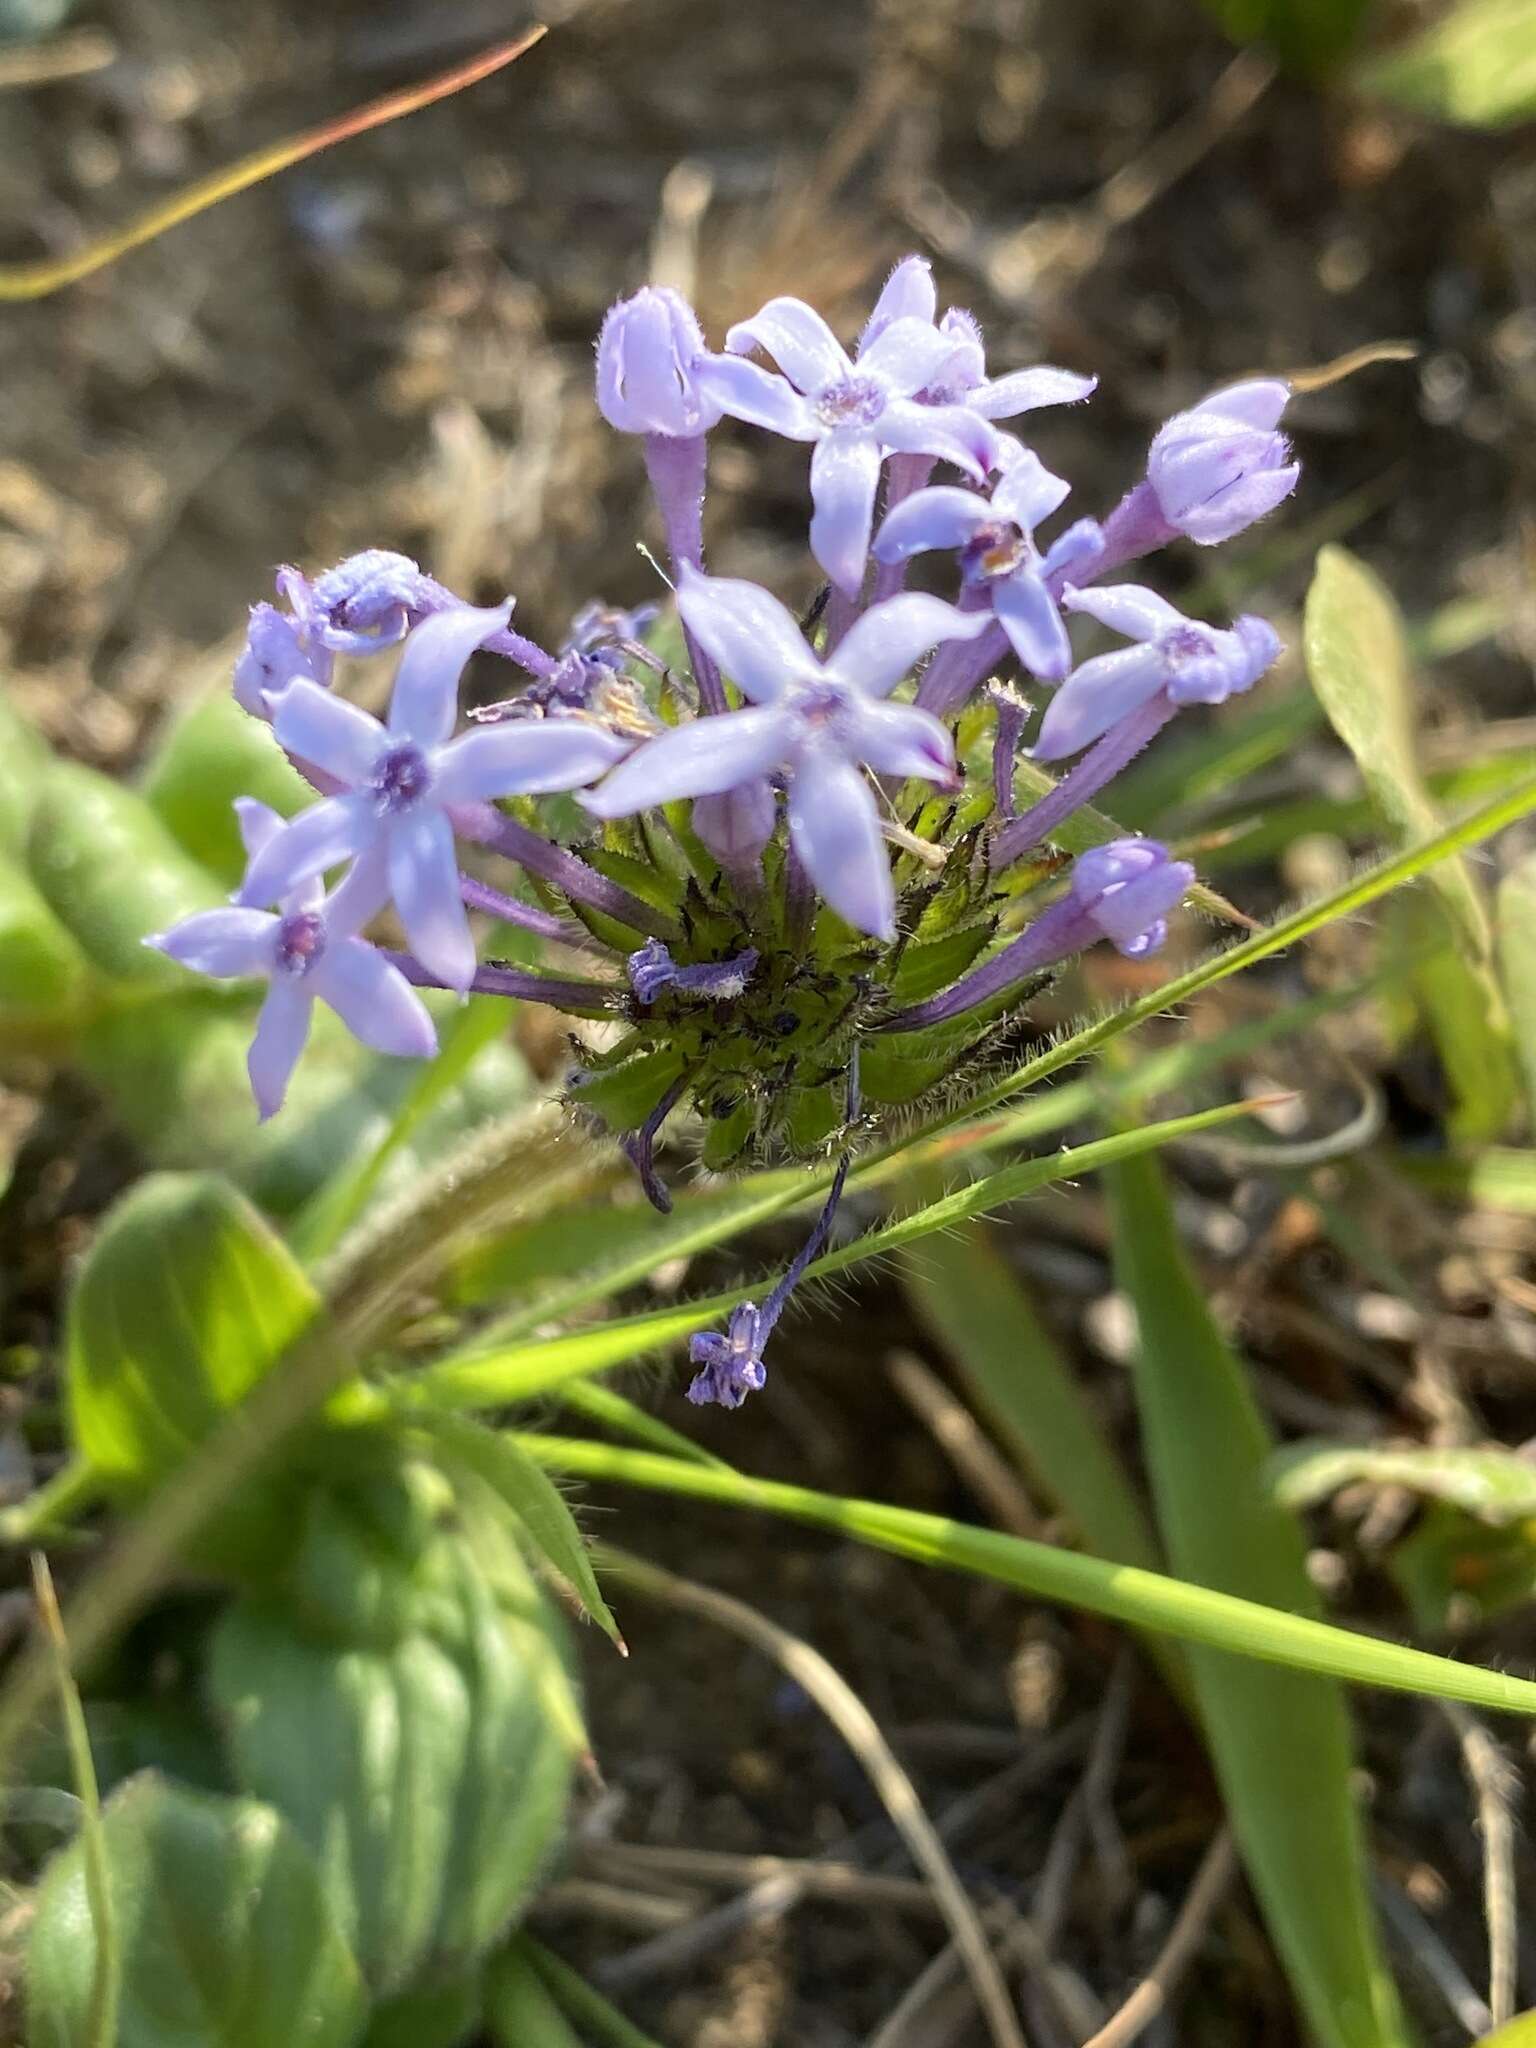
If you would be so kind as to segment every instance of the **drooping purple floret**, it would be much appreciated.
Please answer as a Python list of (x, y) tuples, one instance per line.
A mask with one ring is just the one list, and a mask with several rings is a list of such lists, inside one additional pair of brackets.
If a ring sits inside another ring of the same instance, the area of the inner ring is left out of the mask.
[(727, 960), (678, 966), (664, 942), (654, 937), (628, 956), (626, 964), (632, 990), (641, 1006), (650, 1006), (666, 987), (675, 987), (709, 1000), (728, 1001), (741, 996), (752, 977), (760, 957), (756, 949), (749, 948)]
[[(382, 906), (387, 886), (377, 861), (360, 863), (329, 899), (318, 877), (309, 879), (283, 898), (278, 913), (228, 906), (196, 914), (144, 942), (195, 971), (217, 978), (262, 978), (269, 984), (248, 1058), (248, 1071), (260, 1118), (267, 1119), (281, 1107), (292, 1071), (308, 1037), (315, 1000), (324, 1001), (363, 1044), (395, 1056), (428, 1058), (437, 1050), (436, 1032), (421, 1000), (397, 968), (357, 933)], [(253, 799), (239, 799), (236, 806), (248, 855), (257, 856), (283, 829), (279, 815)]]
[(544, 719), (484, 727), (452, 739), (460, 673), (474, 650), (505, 626), (510, 606), (487, 610), (463, 607), (434, 615), (411, 632), (397, 672), (387, 726), (344, 699), (299, 679), (278, 698), (273, 729), (286, 751), (322, 770), (341, 788), (282, 827), (254, 856), (236, 900), (248, 909), (266, 906), (343, 861), (377, 853), (412, 949), (425, 967), (451, 988), (467, 989), (476, 969), (475, 949), (460, 895), (450, 807), (513, 794), (564, 791), (594, 780), (627, 752), (630, 743), (584, 719)]
[(1127, 584), (1066, 591), (1061, 602), (1067, 610), (1085, 613), (1131, 639), (1134, 644), (1083, 663), (1066, 678), (1047, 709), (1033, 753), (1046, 762), (1074, 754), (1159, 694), (1176, 708), (1198, 703), (1215, 704), (1249, 689), (1281, 653), (1281, 641), (1267, 622), (1249, 614), (1238, 618), (1229, 631), (1188, 619), (1166, 600), (1140, 585)]
[(933, 596), (905, 594), (864, 612), (826, 662), (817, 658), (784, 605), (754, 584), (683, 571), (678, 606), (693, 633), (752, 703), (749, 708), (680, 725), (639, 748), (582, 802), (597, 816), (615, 818), (683, 798), (713, 797), (743, 790), (771, 795), (770, 776), (786, 777), (790, 841), (819, 892), (836, 911), (859, 929), (889, 940), (894, 934), (894, 895), (877, 802), (861, 769), (952, 785), (955, 770), (952, 736), (936, 718), (914, 707), (883, 701), (921, 656), (948, 637), (970, 637), (986, 628), (985, 615), (966, 615)]
[(1147, 477), (1163, 515), (1171, 526), (1203, 546), (1228, 540), (1276, 508), (1294, 489), (1301, 471), (1278, 424), (1291, 395), (1290, 386), (1275, 378), (1245, 382), (1216, 393), (1165, 423), (1151, 443)]

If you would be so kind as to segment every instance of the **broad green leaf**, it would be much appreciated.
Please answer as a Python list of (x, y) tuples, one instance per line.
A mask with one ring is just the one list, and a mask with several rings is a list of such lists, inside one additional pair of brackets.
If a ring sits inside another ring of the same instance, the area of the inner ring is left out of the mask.
[(1536, 1464), (1501, 1446), (1357, 1446), (1307, 1439), (1285, 1447), (1270, 1460), (1270, 1478), (1276, 1498), (1295, 1510), (1310, 1507), (1347, 1485), (1362, 1481), (1381, 1486), (1397, 1486), (1446, 1502), (1475, 1517), (1499, 1525), (1536, 1517)]
[(624, 1641), (599, 1587), (586, 1544), (570, 1508), (542, 1468), (510, 1438), (447, 1410), (416, 1408), (410, 1414), (450, 1470), (460, 1464), (476, 1474), (505, 1503), (529, 1543), (569, 1587), (585, 1611), (621, 1649)]
[(1497, 938), (1499, 963), (1514, 1030), (1514, 1042), (1523, 1072), (1528, 1114), (1532, 1129), (1536, 1131), (1536, 852), (1529, 853), (1502, 879), (1497, 896)]
[(1207, 10), (1235, 42), (1265, 44), (1287, 68), (1313, 77), (1324, 75), (1342, 60), (1356, 41), (1372, 0), (1203, 0)]
[(80, 949), (24, 870), (0, 853), (0, 1056), (28, 1055), (57, 1061), (64, 1055), (88, 1008), (92, 976)]
[[(1322, 549), (1306, 606), (1305, 645), (1309, 676), (1334, 728), (1353, 755), (1384, 828), (1402, 845), (1420, 840), (1440, 823), (1417, 762), (1415, 703), (1403, 621), (1390, 595), (1373, 573), (1339, 546)], [(1430, 948), (1443, 934), (1452, 944), (1435, 952), (1418, 973), (1420, 999), (1458, 1100), (1452, 1130), (1469, 1140), (1495, 1138), (1509, 1119), (1516, 1088), (1508, 1015), (1491, 964), (1492, 933), (1486, 906), (1467, 862), (1453, 857), (1435, 867), (1427, 894), (1409, 899), (1404, 908), (1414, 949)]]
[(903, 1290), (930, 1336), (957, 1365), (964, 1383), (991, 1430), (1038, 1490), (1065, 1512), (1086, 1548), (1105, 1559), (1156, 1568), (1157, 1548), (1127, 1473), (1096, 1414), (985, 1224), (972, 1223), (930, 1238), (900, 1262)]
[[(1193, 1686), (1233, 1831), (1301, 2009), (1318, 2041), (1337, 2048), (1395, 2048), (1408, 2039), (1370, 1909), (1365, 1851), (1351, 1784), (1352, 1744), (1340, 1689), (1303, 1671), (1266, 1672), (1247, 1661), (1199, 1650), (1188, 1657)], [(1272, 1443), (1239, 1364), (1222, 1337), (1183, 1251), (1159, 1166), (1146, 1159), (1120, 1163), (1109, 1172), (1117, 1280), (1135, 1307), (1139, 1338), (1134, 1381), (1159, 1529), (1170, 1568), (1187, 1581), (1317, 1620), (1320, 1604), (1307, 1572), (1302, 1531), (1263, 1484)]]
[[(362, 2033), (365, 2010), (356, 1964), (336, 1923), (313, 1859), (285, 1818), (269, 1805), (189, 1793), (148, 1774), (126, 1784), (105, 1808), (103, 1828), (115, 1913), (123, 1944), (118, 2048), (354, 2048)], [(95, 1963), (95, 1937), (86, 1901), (82, 1847), (77, 1842), (50, 1862), (39, 1885), (27, 1956), (28, 2039), (32, 2048), (91, 2048), (89, 1990)]]
[(31, 819), (46, 776), (54, 758), (48, 743), (0, 691), (0, 855), (16, 861), (22, 857), (29, 834)]
[(255, 797), (283, 815), (290, 815), (313, 799), (314, 792), (287, 760), (268, 727), (240, 709), (223, 678), (179, 713), (151, 754), (140, 787), (144, 799), (185, 851), (226, 888), (232, 888), (244, 874), (246, 859), (233, 806), (236, 796)]
[(1407, 44), (1361, 67), (1360, 82), (1365, 89), (1407, 108), (1456, 124), (1497, 128), (1536, 117), (1536, 4), (1531, 0), (1457, 0), (1447, 13)]
[(519, 1434), (523, 1448), (554, 1471), (777, 1515), (932, 1566), (960, 1570), (1139, 1628), (1300, 1671), (1527, 1716), (1536, 1714), (1536, 1682), (1360, 1634), (1298, 1614), (1141, 1569), (887, 1504), (827, 1495), (689, 1461), (594, 1441)]
[[(541, 1342), (476, 1349), (449, 1357), (414, 1375), (404, 1392), (409, 1399), (452, 1407), (498, 1406), (542, 1396), (572, 1378), (583, 1377), (655, 1353), (725, 1314), (741, 1300), (742, 1289), (736, 1288), (679, 1309), (641, 1316)], [(1020, 1199), (1055, 1181), (1074, 1178), (1109, 1162), (1217, 1126), (1251, 1113), (1249, 1104), (1237, 1103), (1188, 1117), (1169, 1120), (1013, 1166), (962, 1187), (814, 1261), (805, 1277), (812, 1279), (838, 1272)]]
[(78, 764), (59, 762), (50, 769), (31, 823), (27, 854), (30, 870), (43, 897), (93, 965), (112, 980), (148, 989), (186, 990), (188, 970), (144, 945), (145, 936), (162, 931), (186, 915), (215, 906), (221, 894), (213, 877), (190, 857), (139, 795), (109, 778)]
[(463, 2048), (478, 2039), (483, 2012), (482, 1975), (478, 1970), (445, 1980), (429, 1980), (375, 2006), (360, 2048)]
[(515, 1945), (494, 1959), (486, 1974), (486, 2017), (491, 2041), (499, 2048), (582, 2048), (581, 2041), (545, 1981)]
[(1476, 2048), (1536, 2048), (1536, 2009), (1517, 2016), (1495, 2032), (1484, 2037), (1476, 2044)]
[(383, 1995), (403, 1990), (425, 1969), (458, 1972), (485, 1952), (525, 1900), (563, 1818), (572, 1763), (566, 1733), (547, 1712), (544, 1665), (559, 1659), (558, 1622), (524, 1572), (513, 1598), (503, 1559), (494, 1592), (461, 1536), (442, 1533), (417, 1566), (418, 1618), (389, 1648), (369, 1648), (298, 1629), (285, 1606), (270, 1600), (244, 1600), (227, 1609), (214, 1630), (210, 1663), (211, 1698), (225, 1721), (234, 1769), (243, 1788), (280, 1806), (318, 1858), (327, 1889), (372, 1988)]
[[(66, 1391), (72, 1440), (82, 1456), (118, 1493), (140, 1500), (196, 1449), (315, 1318), (319, 1298), (284, 1246), (244, 1197), (213, 1175), (154, 1175), (142, 1181), (110, 1211), (78, 1274), (66, 1315)], [(278, 1478), (244, 1489), (221, 1518), (220, 1550), (236, 1557), (286, 1541), (286, 1487)]]

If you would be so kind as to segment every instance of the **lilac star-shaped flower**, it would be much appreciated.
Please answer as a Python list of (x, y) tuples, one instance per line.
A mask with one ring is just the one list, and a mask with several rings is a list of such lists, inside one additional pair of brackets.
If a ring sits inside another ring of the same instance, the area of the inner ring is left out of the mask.
[(993, 380), (987, 376), (981, 325), (969, 311), (954, 306), (938, 317), (936, 293), (928, 260), (911, 254), (894, 268), (860, 337), (858, 353), (860, 357), (896, 319), (915, 318), (933, 326), (950, 341), (950, 355), (916, 395), (920, 402), (937, 405), (960, 405), (988, 420), (1007, 419), (1044, 406), (1085, 401), (1095, 390), (1098, 379), (1046, 365), (1031, 366)]
[(1195, 871), (1190, 864), (1172, 859), (1166, 847), (1154, 840), (1124, 837), (1085, 851), (1074, 863), (1068, 901), (1127, 958), (1143, 957), (1158, 950), (1167, 937), (1166, 914), (1180, 902), (1194, 882)]
[(1230, 539), (1279, 505), (1296, 487), (1301, 465), (1291, 460), (1290, 443), (1277, 427), (1291, 393), (1289, 385), (1278, 379), (1254, 379), (1220, 391), (1167, 421), (1152, 441), (1148, 462), (1148, 480), (1164, 518), (1176, 529), (1203, 546)]
[[(357, 865), (329, 899), (318, 877), (307, 880), (284, 898), (278, 915), (251, 908), (223, 907), (198, 913), (144, 942), (193, 970), (218, 978), (265, 978), (269, 985), (248, 1057), (248, 1070), (260, 1117), (265, 1121), (282, 1106), (290, 1076), (309, 1035), (315, 1000), (324, 1001), (363, 1044), (396, 1056), (430, 1058), (437, 1050), (436, 1032), (426, 1009), (399, 969), (356, 933), (381, 907), (386, 891), (379, 863), (371, 861)], [(236, 802), (247, 853), (256, 858), (284, 829), (279, 815), (251, 798)]]
[[(727, 332), (727, 356), (714, 358), (698, 371), (700, 384), (729, 415), (812, 444), (810, 549), (823, 569), (845, 594), (856, 595), (864, 574), (881, 462), (890, 453), (916, 453), (950, 461), (980, 481), (998, 460), (999, 438), (978, 412), (967, 406), (923, 402), (917, 397), (953, 356), (954, 340), (923, 319), (901, 317), (887, 323), (854, 362), (819, 313), (799, 300), (782, 296)], [(739, 359), (759, 347), (774, 357), (784, 375), (776, 378)]]
[(977, 636), (989, 623), (986, 613), (966, 614), (932, 596), (905, 593), (863, 613), (825, 663), (810, 649), (788, 609), (756, 585), (684, 570), (679, 581), (679, 611), (698, 640), (752, 702), (749, 708), (687, 723), (645, 744), (581, 801), (599, 817), (621, 817), (668, 801), (746, 791), (750, 802), (773, 802), (768, 777), (781, 772), (787, 781), (790, 842), (821, 895), (848, 923), (885, 940), (894, 936), (894, 895), (878, 808), (862, 769), (952, 785), (955, 771), (952, 737), (936, 717), (915, 707), (883, 701), (922, 655), (947, 638)]
[(429, 972), (451, 988), (467, 990), (476, 968), (475, 948), (461, 899), (449, 807), (508, 795), (569, 790), (592, 781), (626, 754), (632, 743), (581, 718), (518, 721), (481, 728), (452, 739), (461, 671), (476, 648), (507, 625), (509, 604), (488, 611), (465, 607), (432, 615), (410, 633), (397, 672), (387, 724), (305, 679), (295, 680), (275, 702), (274, 731), (283, 748), (331, 776), (342, 788), (286, 824), (256, 852), (236, 900), (244, 908), (265, 908), (344, 860), (377, 853), (412, 950)]
[(1047, 579), (1085, 573), (1102, 548), (1102, 534), (1095, 520), (1082, 520), (1070, 528), (1042, 556), (1033, 539), (1033, 529), (1061, 505), (1071, 486), (1048, 471), (1031, 451), (1020, 448), (986, 499), (973, 491), (946, 485), (923, 489), (896, 506), (884, 522), (873, 546), (877, 561), (898, 563), (917, 553), (934, 549), (957, 550), (964, 582), (969, 590), (985, 595), (1025, 668), (1044, 680), (1064, 677), (1071, 663), (1071, 644)]
[(1061, 602), (1068, 610), (1086, 613), (1136, 643), (1086, 661), (1068, 676), (1047, 708), (1033, 753), (1046, 762), (1074, 754), (1161, 692), (1174, 707), (1219, 703), (1250, 688), (1278, 657), (1282, 644), (1270, 624), (1252, 614), (1239, 617), (1229, 631), (1188, 619), (1169, 602), (1142, 586), (1127, 584), (1066, 591)]

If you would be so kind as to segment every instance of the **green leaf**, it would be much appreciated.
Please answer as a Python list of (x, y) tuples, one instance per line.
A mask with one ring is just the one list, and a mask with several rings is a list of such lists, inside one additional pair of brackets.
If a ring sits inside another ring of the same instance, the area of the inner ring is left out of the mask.
[(1206, 7), (1231, 39), (1244, 44), (1259, 42), (1269, 47), (1287, 68), (1309, 76), (1321, 76), (1336, 66), (1356, 41), (1372, 0), (1203, 0)]
[(292, 767), (266, 724), (242, 711), (223, 677), (176, 718), (150, 756), (140, 787), (144, 799), (184, 850), (228, 889), (240, 881), (247, 862), (233, 805), (236, 796), (253, 796), (287, 817), (311, 801), (315, 792)]
[[(1236, 1840), (1300, 2006), (1317, 2040), (1334, 2048), (1394, 2048), (1408, 2039), (1392, 1982), (1379, 1947), (1369, 1900), (1364, 1847), (1351, 1785), (1352, 1745), (1341, 1691), (1302, 1671), (1264, 1672), (1251, 1662), (1200, 1650), (1188, 1658), (1196, 1697)], [(1182, 1580), (1315, 1619), (1320, 1605), (1306, 1569), (1303, 1533), (1262, 1482), (1273, 1446), (1241, 1368), (1218, 1330), (1179, 1240), (1158, 1165), (1148, 1159), (1122, 1162), (1109, 1173), (1117, 1280), (1135, 1306), (1139, 1337), (1134, 1385), (1165, 1555)]]
[(1156, 1568), (1157, 1549), (1128, 1476), (1093, 1409), (985, 1225), (971, 1224), (926, 1239), (921, 1251), (901, 1259), (902, 1288), (933, 1340), (953, 1359), (970, 1394), (991, 1429), (1035, 1487), (1065, 1512), (1086, 1548), (1105, 1559)]
[(588, 1982), (560, 1958), (527, 1933), (520, 1934), (511, 1947), (540, 1976), (565, 2013), (580, 2024), (596, 2048), (659, 2048), (659, 2044), (638, 2029)]
[[(1340, 546), (1321, 549), (1306, 608), (1305, 645), (1309, 677), (1336, 731), (1352, 753), (1383, 826), (1402, 845), (1435, 831), (1439, 821), (1416, 759), (1416, 710), (1403, 621), (1390, 595), (1375, 575)], [(1429, 892), (1404, 904), (1413, 949), (1434, 950), (1418, 976), (1419, 996), (1458, 1100), (1451, 1128), (1469, 1141), (1497, 1137), (1508, 1120), (1517, 1091), (1508, 1016), (1491, 964), (1491, 930), (1487, 910), (1468, 863), (1456, 857), (1438, 864), (1429, 878)]]
[(1475, 2048), (1536, 2048), (1536, 2009), (1517, 2016), (1479, 2041)]
[(1390, 1156), (1393, 1171), (1428, 1191), (1477, 1207), (1517, 1214), (1536, 1214), (1536, 1151), (1485, 1146), (1476, 1152), (1457, 1155), (1418, 1156), (1401, 1152)]
[(234, 1768), (243, 1787), (278, 1804), (314, 1852), (370, 1985), (381, 1995), (406, 1988), (423, 1968), (456, 1973), (486, 1951), (527, 1896), (563, 1818), (571, 1767), (566, 1731), (548, 1712), (545, 1666), (560, 1661), (557, 1621), (524, 1571), (515, 1584), (503, 1558), (494, 1591), (461, 1536), (443, 1533), (413, 1569), (414, 1621), (389, 1647), (366, 1647), (298, 1629), (286, 1605), (249, 1599), (228, 1608), (214, 1631), (210, 1663), (211, 1698), (225, 1720)]
[(1528, 1609), (1536, 1591), (1536, 1552), (1531, 1523), (1503, 1527), (1474, 1519), (1458, 1509), (1432, 1500), (1408, 1534), (1393, 1546), (1387, 1561), (1390, 1574), (1406, 1600), (1417, 1632), (1438, 1637), (1478, 1627), (1515, 1608)]
[(488, 1968), (486, 1980), (486, 2017), (491, 2037), (497, 2048), (582, 2048), (582, 2044), (545, 1981), (517, 1946), (499, 1955)]
[[(121, 1495), (140, 1500), (194, 1451), (309, 1324), (318, 1312), (318, 1296), (281, 1242), (249, 1203), (223, 1180), (207, 1175), (154, 1175), (142, 1181), (110, 1211), (77, 1276), (66, 1314), (66, 1393), (72, 1441), (91, 1467)], [(219, 1557), (238, 1563), (287, 1544), (287, 1485), (274, 1479), (248, 1487), (221, 1517), (214, 1540)]]
[(554, 1471), (782, 1516), (931, 1566), (961, 1570), (1082, 1611), (1273, 1665), (1427, 1697), (1453, 1699), (1498, 1712), (1536, 1716), (1536, 1683), (1348, 1630), (1182, 1580), (883, 1503), (839, 1497), (662, 1455), (593, 1441), (519, 1434), (523, 1448)]
[(29, 834), (31, 820), (44, 781), (55, 759), (45, 739), (0, 692), (0, 856), (17, 861), (22, 857)]
[(1531, 0), (1460, 0), (1442, 18), (1400, 48), (1363, 66), (1359, 81), (1365, 89), (1407, 108), (1456, 124), (1497, 128), (1536, 117), (1536, 4)]
[(375, 2006), (361, 2048), (459, 2048), (478, 2036), (484, 2008), (479, 1970), (448, 1979), (427, 1981)]
[[(352, 2048), (361, 2035), (365, 2011), (357, 1969), (325, 1896), (313, 1860), (285, 1819), (269, 1805), (192, 1794), (147, 1774), (124, 1786), (104, 1810), (103, 1833), (123, 1956), (117, 2048)], [(28, 2039), (33, 2048), (90, 2048), (89, 1991), (95, 1964), (95, 1935), (86, 1903), (82, 1848), (77, 1842), (49, 1863), (38, 1890), (27, 1958)]]
[(86, 1011), (91, 978), (83, 953), (25, 872), (0, 854), (0, 1055), (24, 1054), (56, 1061), (63, 1056)]
[(1514, 1042), (1523, 1072), (1528, 1116), (1532, 1130), (1536, 1130), (1536, 852), (1526, 854), (1501, 881), (1497, 898), (1497, 946), (1504, 989), (1514, 1027)]
[(1275, 1497), (1291, 1509), (1309, 1508), (1347, 1485), (1361, 1481), (1383, 1486), (1397, 1486), (1444, 1501), (1488, 1523), (1505, 1524), (1536, 1516), (1536, 1464), (1500, 1446), (1355, 1446), (1318, 1439), (1289, 1444), (1272, 1458), (1269, 1469)]
[(411, 1421), (426, 1434), (449, 1469), (461, 1465), (477, 1475), (507, 1506), (528, 1541), (577, 1598), (584, 1610), (622, 1651), (623, 1638), (598, 1585), (587, 1547), (569, 1506), (541, 1467), (510, 1438), (449, 1411), (412, 1407)]

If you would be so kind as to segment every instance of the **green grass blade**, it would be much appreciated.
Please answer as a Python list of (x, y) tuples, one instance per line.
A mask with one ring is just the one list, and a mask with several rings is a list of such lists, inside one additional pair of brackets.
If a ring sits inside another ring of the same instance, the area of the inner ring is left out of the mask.
[[(411, 1398), (453, 1407), (498, 1406), (538, 1398), (574, 1378), (587, 1376), (662, 1350), (727, 1313), (743, 1297), (740, 1286), (680, 1308), (634, 1317), (540, 1342), (502, 1345), (455, 1354), (415, 1374), (408, 1383)], [(1235, 1103), (1187, 1117), (1173, 1119), (1009, 1167), (959, 1189), (814, 1261), (806, 1278), (826, 1277), (1019, 1199), (1055, 1181), (1073, 1178), (1121, 1158), (1220, 1126), (1252, 1113), (1251, 1103)]]
[[(1309, 678), (1335, 730), (1351, 751), (1383, 827), (1400, 845), (1422, 838), (1440, 823), (1417, 760), (1416, 706), (1404, 624), (1391, 595), (1370, 570), (1339, 546), (1322, 549), (1306, 605), (1305, 644)], [(1456, 856), (1436, 865), (1424, 893), (1408, 898), (1402, 909), (1419, 944), (1446, 937), (1452, 944), (1436, 950), (1417, 975), (1419, 1001), (1458, 1099), (1452, 1126), (1457, 1135), (1470, 1140), (1494, 1138), (1506, 1124), (1517, 1093), (1508, 1016), (1491, 964), (1492, 935), (1487, 908), (1467, 861)]]
[(1536, 853), (1529, 853), (1510, 871), (1499, 887), (1497, 902), (1497, 947), (1504, 989), (1513, 1022), (1516, 1051), (1522, 1067), (1530, 1127), (1536, 1130)]
[(1391, 1155), (1391, 1165), (1395, 1171), (1422, 1189), (1471, 1206), (1526, 1215), (1536, 1214), (1536, 1151), (1511, 1148), (1489, 1147), (1474, 1153), (1422, 1157), (1404, 1153)]
[[(1197, 1650), (1189, 1658), (1194, 1688), (1233, 1832), (1300, 2006), (1317, 2040), (1331, 2048), (1397, 2048), (1406, 2038), (1394, 1988), (1381, 1954), (1368, 1898), (1365, 1852), (1351, 1787), (1352, 1744), (1340, 1688), (1303, 1671), (1265, 1672), (1248, 1660)], [(1123, 1162), (1109, 1173), (1117, 1280), (1136, 1308), (1139, 1338), (1135, 1385), (1161, 1538), (1171, 1568), (1183, 1580), (1316, 1619), (1320, 1605), (1306, 1571), (1302, 1531), (1264, 1483), (1273, 1442), (1183, 1252), (1158, 1164), (1149, 1158)]]
[(624, 1447), (532, 1434), (518, 1437), (527, 1452), (557, 1472), (778, 1515), (935, 1567), (956, 1569), (1129, 1625), (1271, 1663), (1387, 1690), (1456, 1700), (1498, 1712), (1536, 1716), (1536, 1683), (1379, 1639), (1154, 1573), (887, 1504), (827, 1495)]
[(660, 2048), (653, 2038), (640, 2031), (584, 1978), (532, 1936), (519, 1935), (514, 1945), (570, 2018), (581, 2026), (599, 2048)]

